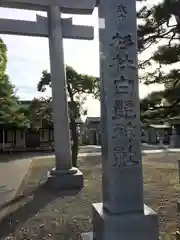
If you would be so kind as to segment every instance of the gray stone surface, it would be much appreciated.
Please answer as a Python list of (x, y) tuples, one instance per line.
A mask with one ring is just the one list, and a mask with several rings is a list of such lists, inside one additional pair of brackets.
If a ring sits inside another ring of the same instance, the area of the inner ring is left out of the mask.
[[(100, 35), (101, 76), (102, 97), (101, 110), (104, 116), (102, 119), (102, 129), (106, 129), (103, 135), (104, 150), (102, 163), (103, 169), (103, 203), (105, 208), (112, 213), (119, 214), (117, 213), (136, 211), (143, 211), (143, 200), (142, 173), (141, 154), (140, 121), (140, 113), (138, 85), (137, 62), (137, 41), (135, 0), (128, 1), (122, 0), (105, 0), (100, 3), (99, 9)], [(103, 19), (105, 19), (103, 24)]]
[(75, 0), (77, 1), (71, 0), (1, 0), (0, 5), (1, 3), (1, 7), (17, 8), (21, 9), (25, 9), (46, 11), (49, 6), (59, 6), (57, 7), (61, 8), (61, 12), (65, 13), (76, 14), (91, 14), (93, 11), (95, 6), (98, 5), (99, 1), (100, 0)]
[(103, 202), (98, 204), (93, 204), (93, 239), (98, 240), (158, 240), (158, 218), (155, 212), (146, 206), (144, 206), (143, 195), (142, 156), (141, 157), (140, 112), (138, 71), (137, 48), (137, 35), (136, 12), (136, 0), (104, 0), (100, 2), (99, 11), (100, 60), (101, 72), (101, 111), (102, 116), (101, 120), (102, 136), (102, 174)]
[(83, 188), (83, 184), (84, 178), (83, 180), (83, 175), (77, 168), (75, 174), (70, 168), (70, 170), (65, 172), (65, 171), (61, 170), (63, 171), (57, 170), (58, 171), (53, 170), (53, 172), (49, 172), (48, 175), (47, 186), (49, 189), (56, 190), (79, 189)]
[[(46, 17), (41, 16), (37, 15), (37, 19), (36, 22), (34, 21), (15, 20), (9, 19), (0, 19), (0, 33), (5, 34), (10, 34), (28, 36), (44, 37), (48, 37), (48, 22)], [(72, 18), (65, 18), (67, 19), (62, 19), (62, 32), (63, 38), (91, 40), (94, 38), (94, 31), (93, 27), (89, 26), (85, 26), (73, 25), (72, 22)]]
[(66, 86), (66, 76), (64, 62), (63, 38), (62, 33), (62, 27), (61, 23), (59, 7), (55, 6), (51, 6), (48, 12), (49, 30), (49, 40), (50, 58), (51, 78), (52, 84), (53, 112), (54, 134), (55, 151), (56, 161), (56, 169), (71, 169), (71, 153), (70, 136), (69, 127), (68, 108)]
[(145, 205), (143, 213), (135, 214), (134, 213), (128, 214), (111, 215), (103, 209), (103, 204), (99, 203), (93, 205), (93, 220), (94, 218), (93, 224), (94, 234), (91, 233), (83, 234), (82, 237), (83, 240), (122, 240), (142, 240), (140, 239), (147, 240), (159, 240), (158, 233), (158, 218), (156, 213), (151, 209)]
[(52, 176), (55, 175), (55, 176), (60, 175), (72, 175), (77, 173), (78, 169), (74, 167), (71, 167), (73, 168), (66, 170), (68, 169), (65, 170), (61, 169), (59, 170), (55, 169), (55, 168), (51, 170), (51, 174)]

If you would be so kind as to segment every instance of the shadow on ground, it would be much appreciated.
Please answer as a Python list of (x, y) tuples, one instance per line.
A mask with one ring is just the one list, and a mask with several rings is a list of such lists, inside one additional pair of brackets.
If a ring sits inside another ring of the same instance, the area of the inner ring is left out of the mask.
[[(1, 206), (0, 211), (4, 208), (7, 207), (12, 207), (12, 205), (17, 203), (19, 204), (22, 200), (22, 206), (17, 208), (18, 209), (13, 209), (1, 220), (0, 225), (0, 239), (3, 239), (11, 233), (12, 235), (16, 230), (17, 226), (22, 224), (28, 220), (30, 218), (35, 215), (42, 209), (57, 198), (63, 198), (69, 196), (76, 196), (79, 192), (79, 190), (73, 190), (57, 192), (53, 192), (53, 191), (49, 192), (49, 188), (48, 190), (45, 182), (44, 184), (41, 185), (36, 189), (28, 194), (27, 192), (25, 195), (21, 195), (15, 198), (11, 201), (7, 203), (3, 206)], [(26, 200), (26, 203), (23, 202), (23, 200)], [(48, 191), (48, 194), (45, 193)]]

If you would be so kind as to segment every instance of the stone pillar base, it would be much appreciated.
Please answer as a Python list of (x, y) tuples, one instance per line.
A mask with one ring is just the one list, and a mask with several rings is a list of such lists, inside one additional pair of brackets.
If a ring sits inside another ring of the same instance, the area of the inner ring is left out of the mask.
[(144, 213), (135, 213), (115, 215), (111, 215), (103, 209), (102, 203), (93, 204), (93, 228), (94, 234), (83, 234), (82, 237), (85, 240), (142, 240), (159, 240), (158, 223), (158, 217), (156, 213), (151, 209), (145, 205), (144, 208)]
[(59, 170), (53, 169), (50, 171), (48, 173), (47, 187), (53, 190), (68, 190), (79, 189), (83, 188), (84, 178), (83, 179), (83, 174), (76, 168), (72, 168), (68, 170)]

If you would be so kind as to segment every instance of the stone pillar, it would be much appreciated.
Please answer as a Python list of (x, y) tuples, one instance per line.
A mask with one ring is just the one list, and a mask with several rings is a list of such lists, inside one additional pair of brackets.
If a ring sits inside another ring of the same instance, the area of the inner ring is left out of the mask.
[(63, 41), (61, 17), (60, 10), (58, 6), (50, 6), (48, 13), (49, 37), (50, 60), (51, 74), (52, 88), (53, 110), (54, 136), (55, 151), (56, 163), (56, 168), (52, 170), (49, 174), (48, 183), (51, 187), (56, 188), (69, 188), (82, 187), (83, 183), (83, 176), (81, 172), (77, 169), (72, 167), (71, 151), (70, 138), (69, 123), (68, 112), (67, 93), (66, 86), (66, 75), (64, 61)]
[(142, 168), (141, 156), (140, 115), (139, 87), (138, 76), (137, 45), (136, 4), (136, 0), (101, 0), (99, 8), (99, 20), (101, 71), (101, 103), (102, 139), (102, 174), (103, 202), (99, 203), (93, 204), (93, 240), (158, 240), (158, 218), (155, 212), (143, 203), (143, 191)]
[(170, 147), (173, 148), (178, 148), (180, 146), (179, 141), (180, 139), (177, 135), (175, 126), (173, 124), (172, 129), (172, 134), (170, 138)]
[[(177, 228), (178, 226), (178, 231), (176, 231), (176, 240), (180, 240), (180, 230), (179, 223), (179, 219), (178, 215), (179, 217), (180, 209), (180, 200), (178, 200), (177, 203), (177, 214), (178, 212), (177, 216), (178, 218), (177, 221), (176, 222), (178, 223), (177, 226), (178, 224)], [(178, 162), (178, 170), (179, 184), (180, 182), (180, 160), (178, 160), (177, 164)]]

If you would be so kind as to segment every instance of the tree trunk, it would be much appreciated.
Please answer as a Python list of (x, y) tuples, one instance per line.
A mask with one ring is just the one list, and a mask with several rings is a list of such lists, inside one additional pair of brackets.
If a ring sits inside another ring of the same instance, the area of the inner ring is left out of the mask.
[(71, 118), (71, 131), (72, 141), (73, 141), (71, 149), (72, 149), (72, 163), (73, 167), (77, 167), (77, 160), (79, 145), (78, 136), (77, 129), (77, 125), (75, 120)]
[(71, 85), (67, 83), (67, 88), (71, 102), (72, 106), (71, 105), (72, 109), (70, 109), (71, 115), (70, 119), (71, 131), (71, 137), (73, 142), (71, 147), (72, 153), (72, 163), (73, 167), (77, 167), (77, 162), (78, 150), (79, 144), (78, 139), (77, 124), (75, 119), (76, 119), (77, 114), (76, 109), (77, 111), (76, 106), (74, 109), (73, 107), (74, 99), (71, 87)]

